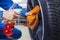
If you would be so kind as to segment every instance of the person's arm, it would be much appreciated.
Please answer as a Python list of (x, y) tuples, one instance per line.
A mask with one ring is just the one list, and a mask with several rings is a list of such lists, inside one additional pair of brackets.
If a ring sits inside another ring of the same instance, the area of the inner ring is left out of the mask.
[(2, 20), (3, 11), (0, 11), (0, 24), (0, 28), (2, 28), (6, 25), (5, 24), (1, 22)]
[[(9, 9), (14, 3), (13, 4), (12, 0), (2, 0), (4, 1), (0, 2), (0, 6), (4, 9), (6, 10), (10, 10)], [(22, 17), (25, 17), (25, 13), (28, 11), (24, 9), (20, 6), (19, 5), (15, 5), (17, 6), (13, 9), (22, 9), (21, 13)]]
[(3, 12), (4, 11), (0, 11), (0, 18), (2, 18)]
[(27, 10), (23, 9), (21, 12), (22, 17), (25, 18), (26, 16)]
[[(0, 7), (1, 7), (6, 10), (10, 10), (8, 9), (14, 4), (12, 0), (3, 0), (1, 1), (0, 2)], [(21, 6), (17, 5), (15, 5), (17, 6), (13, 9), (22, 8)]]
[(0, 11), (0, 22), (2, 20), (3, 12), (4, 11)]

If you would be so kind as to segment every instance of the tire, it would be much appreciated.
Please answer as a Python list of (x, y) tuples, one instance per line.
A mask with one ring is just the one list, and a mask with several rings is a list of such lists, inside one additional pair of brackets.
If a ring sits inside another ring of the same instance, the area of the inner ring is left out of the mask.
[(38, 0), (39, 5), (41, 9), (41, 13), (42, 21), (42, 32), (43, 32), (42, 36), (42, 40), (60, 40), (60, 0)]
[[(38, 38), (38, 34), (36, 33), (39, 27), (39, 23), (41, 19), (41, 14), (40, 14), (41, 12), (40, 12), (38, 17), (40, 18), (38, 20), (39, 20), (39, 22), (37, 23), (36, 28), (34, 30), (32, 30), (29, 28), (29, 32), (30, 32), (31, 37), (33, 40), (38, 40), (42, 38), (39, 38), (40, 36)], [(28, 0), (28, 3), (27, 3), (28, 5), (27, 5), (27, 9), (29, 11), (32, 10), (36, 5), (39, 5), (37, 0), (34, 1), (34, 0)], [(33, 2), (32, 1), (33, 1)]]

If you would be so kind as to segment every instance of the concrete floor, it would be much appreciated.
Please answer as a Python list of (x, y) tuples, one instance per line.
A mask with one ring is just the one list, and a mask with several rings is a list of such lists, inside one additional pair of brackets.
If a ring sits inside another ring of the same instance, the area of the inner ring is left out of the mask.
[(22, 31), (22, 37), (19, 39), (17, 40), (31, 40), (31, 38), (29, 32), (28, 27), (21, 25), (17, 25), (16, 28)]

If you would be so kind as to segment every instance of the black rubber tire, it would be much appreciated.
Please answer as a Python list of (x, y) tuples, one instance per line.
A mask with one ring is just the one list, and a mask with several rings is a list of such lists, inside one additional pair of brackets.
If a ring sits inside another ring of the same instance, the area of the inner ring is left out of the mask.
[(42, 21), (43, 33), (42, 40), (60, 40), (60, 0), (38, 0), (39, 4), (41, 7), (41, 11)]
[(43, 24), (44, 28), (44, 36), (43, 40), (60, 40), (60, 34), (59, 36), (60, 32), (59, 29), (60, 31), (60, 11), (59, 13), (60, 9), (59, 11), (60, 5), (60, 1), (58, 0), (39, 0), (40, 2), (40, 3), (42, 10), (43, 13), (42, 14), (43, 18), (42, 16), (43, 19), (41, 20), (45, 22), (43, 22), (44, 26)]

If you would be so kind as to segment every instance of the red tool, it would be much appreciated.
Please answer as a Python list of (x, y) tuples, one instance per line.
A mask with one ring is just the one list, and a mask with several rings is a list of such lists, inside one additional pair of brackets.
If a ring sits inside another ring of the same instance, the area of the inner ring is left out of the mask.
[(12, 35), (13, 35), (14, 24), (16, 24), (12, 21), (11, 21), (6, 24), (4, 29), (3, 30), (4, 35), (8, 36), (8, 37)]

